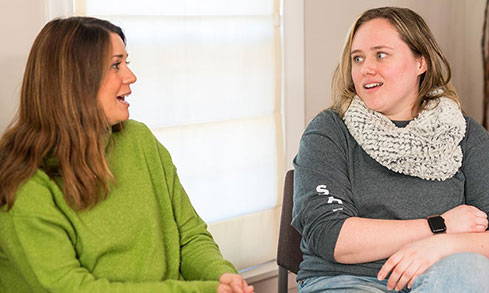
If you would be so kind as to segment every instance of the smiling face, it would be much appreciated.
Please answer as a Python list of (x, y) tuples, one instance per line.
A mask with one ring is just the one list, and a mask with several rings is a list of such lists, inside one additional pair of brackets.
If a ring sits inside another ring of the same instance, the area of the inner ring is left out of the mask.
[(125, 100), (127, 96), (131, 94), (130, 85), (136, 81), (136, 77), (128, 67), (127, 54), (124, 43), (120, 37), (120, 36), (115, 33), (110, 33), (112, 50), (110, 55), (111, 59), (110, 66), (102, 82), (98, 92), (98, 100), (110, 125), (114, 125), (129, 118), (129, 103)]
[(399, 34), (393, 25), (386, 19), (376, 18), (361, 25), (356, 32), (352, 41), (351, 54), (351, 74), (357, 95), (361, 98), (368, 108), (383, 114), (391, 120), (411, 120), (416, 110), (414, 106), (418, 98), (418, 93), (420, 76), (426, 71), (426, 64), (424, 58), (413, 54), (406, 43), (401, 39)]

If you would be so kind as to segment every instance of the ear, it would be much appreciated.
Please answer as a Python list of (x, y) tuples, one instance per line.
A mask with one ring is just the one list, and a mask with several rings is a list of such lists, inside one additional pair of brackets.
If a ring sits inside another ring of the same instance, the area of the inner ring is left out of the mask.
[(424, 56), (422, 56), (417, 58), (417, 67), (418, 75), (420, 75), (426, 72), (427, 68), (426, 60)]

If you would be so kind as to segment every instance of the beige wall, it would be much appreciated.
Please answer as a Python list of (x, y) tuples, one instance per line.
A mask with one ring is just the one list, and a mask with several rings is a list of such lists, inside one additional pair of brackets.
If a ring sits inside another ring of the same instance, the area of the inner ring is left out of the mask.
[(399, 6), (411, 8), (421, 15), (429, 25), (452, 66), (453, 82), (461, 98), (464, 109), (469, 115), (480, 121), (482, 116), (482, 71), (480, 41), (482, 34), (483, 19), (485, 0), (479, 0), (372, 0), (368, 1), (358, 0), (327, 1), (322, 0), (304, 0), (305, 78), (305, 113), (306, 123), (312, 119), (317, 113), (331, 104), (331, 90), (330, 89), (331, 77), (340, 55), (347, 33), (357, 16), (366, 9), (383, 6)]
[(22, 77), (28, 53), (33, 40), (44, 23), (45, 19), (45, 7), (43, 1), (21, 0), (11, 0), (7, 1), (2, 1), (2, 17), (0, 17), (0, 35), (2, 38), (2, 44), (0, 47), (0, 132), (3, 131), (14, 115), (18, 104), (18, 96), (20, 89)]
[(72, 15), (72, 0), (2, 0), (1, 4), (0, 31), (0, 35), (2, 38), (2, 44), (0, 47), (0, 132), (1, 134), (12, 119), (17, 109), (22, 78), (28, 54), (35, 38), (41, 29), (47, 21), (55, 17), (68, 15)]

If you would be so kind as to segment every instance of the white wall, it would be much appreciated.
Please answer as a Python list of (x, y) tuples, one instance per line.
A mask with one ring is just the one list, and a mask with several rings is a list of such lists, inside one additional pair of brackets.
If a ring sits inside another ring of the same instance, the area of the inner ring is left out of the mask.
[(485, 4), (485, 0), (372, 0), (368, 1), (360, 0), (326, 1), (322, 0), (304, 0), (305, 40), (305, 100), (306, 122), (310, 121), (317, 113), (330, 105), (331, 101), (331, 78), (337, 63), (348, 32), (355, 19), (364, 11), (370, 8), (385, 6), (399, 6), (411, 8), (423, 17), (430, 27), (452, 66), (453, 82), (460, 96), (465, 111), (471, 116), (480, 121), (482, 116), (482, 71), (480, 41), (482, 35), (483, 17)]

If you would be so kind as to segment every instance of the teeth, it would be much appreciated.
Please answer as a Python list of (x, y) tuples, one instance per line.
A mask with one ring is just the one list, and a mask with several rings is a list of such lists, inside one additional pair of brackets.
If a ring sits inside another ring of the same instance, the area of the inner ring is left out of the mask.
[(383, 83), (370, 83), (372, 84), (367, 84), (363, 86), (368, 89), (369, 89), (374, 87), (383, 85)]
[(125, 104), (127, 104), (129, 103), (125, 101), (125, 99), (127, 96), (128, 95), (125, 95), (121, 96), (117, 96), (118, 101)]

